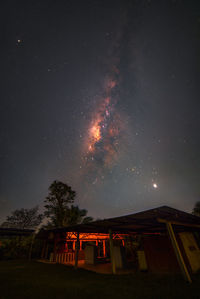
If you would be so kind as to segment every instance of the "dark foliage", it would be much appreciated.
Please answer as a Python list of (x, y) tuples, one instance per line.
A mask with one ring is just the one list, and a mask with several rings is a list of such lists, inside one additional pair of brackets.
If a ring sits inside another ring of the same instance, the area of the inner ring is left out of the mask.
[(65, 222), (66, 214), (69, 208), (69, 204), (73, 203), (76, 195), (76, 192), (72, 190), (72, 188), (66, 184), (63, 183), (59, 181), (55, 181), (50, 185), (49, 190), (49, 195), (47, 196), (45, 201), (46, 205), (44, 206), (46, 210), (44, 214), (50, 219), (51, 223), (55, 226), (60, 227), (64, 226)]
[(30, 236), (19, 236), (1, 240), (0, 253), (0, 260), (19, 259), (28, 259), (30, 251), (30, 247), (32, 246), (31, 258), (39, 258), (41, 253), (41, 242), (39, 239), (35, 239), (33, 244), (32, 245), (33, 240), (33, 236), (32, 235)]
[(93, 220), (93, 218), (88, 216), (87, 215), (87, 210), (85, 209), (81, 209), (77, 206), (71, 205), (71, 206), (68, 210), (66, 214), (65, 223), (65, 225), (71, 225), (83, 223), (87, 223)]
[(58, 227), (62, 227), (79, 223), (93, 221), (92, 217), (87, 217), (87, 210), (78, 208), (80, 207), (72, 205), (75, 199), (76, 193), (70, 186), (59, 181), (54, 181), (49, 188), (49, 194), (45, 201), (45, 214), (50, 220), (48, 227), (53, 226)]
[(200, 201), (196, 202), (196, 203), (193, 209), (192, 213), (197, 216), (200, 216)]
[(39, 209), (37, 205), (36, 207), (29, 209), (24, 209), (24, 208), (16, 210), (12, 212), (11, 216), (7, 216), (7, 218), (5, 222), (1, 225), (2, 227), (11, 228), (27, 229), (31, 229), (35, 228), (41, 223), (43, 219), (43, 215), (38, 212)]

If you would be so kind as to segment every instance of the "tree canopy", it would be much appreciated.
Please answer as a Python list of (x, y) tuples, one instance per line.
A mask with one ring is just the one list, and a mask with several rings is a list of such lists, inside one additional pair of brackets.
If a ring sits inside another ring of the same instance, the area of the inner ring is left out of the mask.
[(49, 190), (49, 195), (46, 197), (45, 202), (45, 210), (44, 214), (50, 219), (51, 223), (55, 226), (60, 227), (64, 226), (65, 222), (66, 214), (69, 208), (69, 204), (73, 203), (76, 195), (76, 192), (72, 190), (72, 188), (66, 184), (62, 182), (58, 181), (55, 181), (50, 185)]
[(73, 205), (75, 199), (76, 193), (71, 187), (64, 183), (59, 181), (54, 181), (49, 188), (49, 194), (45, 200), (45, 207), (44, 205), (45, 210), (44, 214), (51, 220), (49, 224), (58, 227), (62, 227), (71, 225), (84, 222), (88, 222), (92, 220), (92, 217), (87, 217), (87, 210), (81, 209), (77, 206)]
[(7, 216), (6, 221), (0, 226), (4, 227), (11, 228), (28, 229), (32, 229), (35, 228), (40, 224), (43, 219), (43, 215), (41, 214), (39, 214), (39, 209), (37, 205), (36, 207), (28, 209), (21, 208), (16, 210), (11, 213), (11, 216)]
[(193, 209), (192, 213), (197, 216), (200, 216), (200, 201), (197, 201)]
[(77, 206), (71, 205), (71, 206), (66, 212), (65, 223), (64, 221), (65, 226), (77, 224), (83, 223), (87, 223), (93, 220), (93, 218), (89, 216), (87, 216), (87, 210), (85, 209), (81, 209)]

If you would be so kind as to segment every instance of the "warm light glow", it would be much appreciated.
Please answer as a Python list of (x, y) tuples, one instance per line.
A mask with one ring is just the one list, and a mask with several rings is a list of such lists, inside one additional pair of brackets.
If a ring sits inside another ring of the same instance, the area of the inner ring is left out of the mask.
[[(79, 240), (85, 241), (104, 240), (109, 239), (109, 234), (99, 233), (80, 233), (79, 236)], [(74, 232), (67, 232), (66, 235), (66, 241), (72, 241), (77, 239), (76, 233)], [(113, 239), (124, 239), (127, 234), (114, 234)]]
[[(116, 102), (117, 100), (113, 98), (112, 91), (118, 84), (117, 80), (113, 77), (107, 78), (105, 84), (105, 97), (103, 97), (97, 106), (93, 113), (93, 116), (88, 126), (87, 134), (85, 140), (85, 156), (84, 161), (88, 167), (88, 171), (98, 166), (97, 172), (101, 172), (104, 166), (107, 169), (112, 167), (112, 166), (119, 156), (119, 140), (122, 136), (122, 131), (124, 129), (121, 117), (115, 108)], [(99, 165), (102, 165), (100, 170)]]
[(99, 141), (100, 141), (102, 136), (101, 135), (101, 125), (100, 125), (102, 120), (100, 119), (102, 118), (98, 117), (97, 120), (94, 121), (90, 129), (89, 130), (89, 143), (88, 148), (90, 152), (93, 152), (95, 149), (95, 144)]
[(98, 125), (94, 125), (91, 129), (90, 131), (92, 136), (93, 137), (95, 142), (98, 142), (99, 141), (101, 137), (100, 126)]
[(153, 183), (153, 188), (156, 189), (158, 188), (158, 185), (155, 183)]

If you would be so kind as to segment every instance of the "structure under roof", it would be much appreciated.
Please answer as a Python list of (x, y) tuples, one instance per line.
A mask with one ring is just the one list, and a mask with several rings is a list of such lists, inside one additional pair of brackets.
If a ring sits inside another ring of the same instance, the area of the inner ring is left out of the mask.
[(35, 231), (32, 229), (26, 229), (10, 228), (6, 228), (0, 227), (0, 236), (26, 236), (30, 235)]
[(198, 230), (200, 230), (200, 217), (166, 206), (160, 207), (128, 215), (112, 218), (101, 220), (93, 221), (86, 224), (82, 224), (70, 226), (62, 228), (59, 228), (48, 230), (54, 232), (65, 232), (70, 231), (92, 233), (90, 232), (104, 233), (108, 233), (110, 229), (114, 232), (122, 233), (124, 232), (128, 233), (129, 232), (142, 233), (161, 232), (166, 231), (166, 222), (176, 225), (176, 231), (189, 230), (187, 231), (194, 230), (194, 226)]

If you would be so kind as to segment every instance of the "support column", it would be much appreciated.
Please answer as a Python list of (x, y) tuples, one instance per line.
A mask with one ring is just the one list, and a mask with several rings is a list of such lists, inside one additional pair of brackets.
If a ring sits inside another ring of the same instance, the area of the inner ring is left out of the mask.
[(105, 240), (103, 240), (103, 256), (106, 257), (106, 251)]
[(79, 243), (79, 232), (77, 232), (77, 239), (76, 243), (75, 258), (75, 269), (77, 269), (78, 265), (78, 256), (80, 244)]
[(166, 223), (166, 224), (169, 235), (175, 252), (176, 256), (182, 272), (184, 277), (187, 281), (191, 283), (192, 281), (188, 270), (184, 260), (179, 246), (177, 240), (171, 223), (169, 222)]
[(77, 250), (76, 249), (76, 244), (75, 246), (76, 241), (73, 241), (73, 251)]
[(35, 238), (35, 233), (32, 235), (31, 242), (29, 250), (28, 259), (31, 260), (32, 255), (32, 251)]
[(49, 246), (48, 242), (46, 247), (45, 254), (45, 259), (49, 258), (48, 257), (48, 252)]
[(56, 253), (57, 241), (57, 237), (55, 233), (54, 244), (54, 248), (53, 257), (53, 261), (56, 262), (56, 255), (57, 251)]
[(112, 273), (115, 274), (116, 274), (116, 268), (114, 256), (113, 240), (113, 234), (111, 228), (109, 231), (110, 248), (110, 253), (112, 268)]
[(43, 246), (41, 254), (41, 259), (44, 259), (45, 253), (46, 244), (46, 240), (43, 241)]

